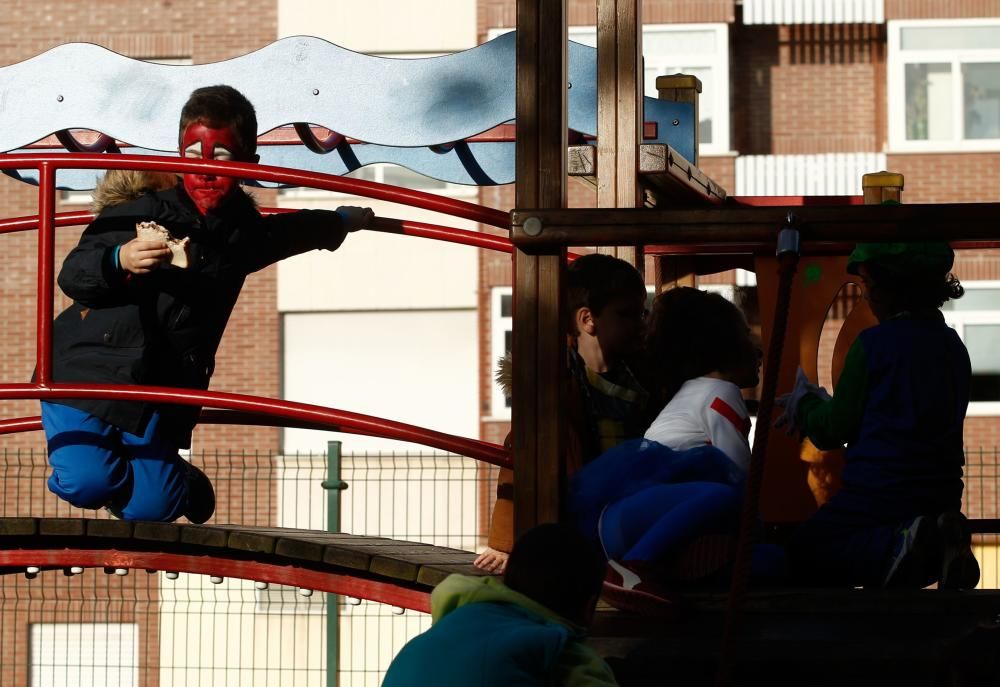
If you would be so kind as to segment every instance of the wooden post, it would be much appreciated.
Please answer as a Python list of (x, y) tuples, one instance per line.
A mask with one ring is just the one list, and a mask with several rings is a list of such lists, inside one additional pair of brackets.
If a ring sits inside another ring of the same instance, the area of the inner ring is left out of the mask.
[[(639, 146), (642, 140), (643, 114), (642, 99), (643, 93), (641, 0), (598, 0), (597, 45), (598, 136), (597, 141), (597, 207), (630, 208), (643, 207), (643, 193), (639, 180)], [(616, 246), (602, 250), (632, 263), (641, 273), (644, 269), (642, 246)]]
[[(564, 430), (561, 413), (566, 360), (565, 330), (563, 326), (562, 297), (566, 250), (565, 246), (528, 252), (517, 249), (514, 258), (514, 296), (512, 429), (513, 433), (515, 536), (540, 523), (558, 521), (564, 471)], [(516, 171), (516, 208), (564, 208), (566, 204), (567, 97), (567, 0), (517, 0)], [(531, 224), (532, 231), (544, 232), (544, 225), (537, 221)]]
[[(699, 79), (692, 75), (676, 74), (656, 77), (656, 85), (659, 99), (675, 102), (693, 103), (694, 111), (694, 157), (690, 162), (697, 166), (698, 162), (699, 136), (699, 95), (703, 89)], [(657, 293), (680, 286), (696, 287), (697, 282), (694, 256), (656, 256), (654, 263), (654, 282)]]
[(700, 142), (699, 95), (702, 91), (702, 84), (698, 78), (692, 75), (675, 74), (656, 77), (655, 83), (658, 94), (658, 99), (674, 102), (685, 103), (692, 103), (694, 110), (693, 121), (694, 149), (694, 157), (689, 161), (697, 167), (699, 161), (699, 146)]

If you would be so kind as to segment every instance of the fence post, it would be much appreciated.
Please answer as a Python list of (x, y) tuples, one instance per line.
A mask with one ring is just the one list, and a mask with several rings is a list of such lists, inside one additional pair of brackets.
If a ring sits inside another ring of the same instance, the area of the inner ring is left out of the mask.
[[(347, 488), (347, 484), (341, 480), (341, 441), (329, 441), (327, 453), (327, 476), (321, 485), (327, 492), (327, 532), (340, 533), (341, 499), (341, 491)], [(326, 635), (327, 639), (327, 687), (337, 687), (339, 680), (339, 610), (338, 595), (327, 593)]]

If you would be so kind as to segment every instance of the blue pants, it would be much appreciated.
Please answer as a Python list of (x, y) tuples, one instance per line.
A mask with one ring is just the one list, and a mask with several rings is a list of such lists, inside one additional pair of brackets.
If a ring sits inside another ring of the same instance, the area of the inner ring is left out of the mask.
[(79, 508), (96, 509), (109, 506), (125, 520), (173, 521), (182, 515), (187, 499), (186, 468), (175, 447), (158, 436), (160, 414), (155, 412), (142, 437), (131, 434), (83, 411), (64, 405), (42, 402), (42, 423), (46, 435), (52, 473), (48, 481), (48, 489), (62, 499)]
[(683, 545), (701, 534), (734, 530), (737, 523), (742, 494), (739, 488), (725, 484), (709, 482), (688, 482), (652, 486), (608, 505), (600, 520), (601, 541), (609, 558), (617, 560), (656, 561), (680, 550)]

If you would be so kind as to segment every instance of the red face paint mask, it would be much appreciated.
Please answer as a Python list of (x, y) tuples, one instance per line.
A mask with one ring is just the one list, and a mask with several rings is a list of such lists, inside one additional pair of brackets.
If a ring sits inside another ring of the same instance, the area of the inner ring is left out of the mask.
[[(240, 147), (232, 128), (211, 128), (199, 122), (194, 122), (187, 127), (183, 133), (180, 153), (182, 157), (195, 159), (238, 160)], [(201, 213), (205, 214), (219, 206), (225, 197), (237, 187), (238, 182), (236, 178), (211, 174), (188, 173), (183, 175), (183, 184), (186, 191)]]

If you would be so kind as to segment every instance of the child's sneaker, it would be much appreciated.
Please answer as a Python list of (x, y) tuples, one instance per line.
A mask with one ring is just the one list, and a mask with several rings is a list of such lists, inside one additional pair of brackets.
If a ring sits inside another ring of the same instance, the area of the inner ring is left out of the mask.
[(918, 516), (900, 531), (898, 546), (883, 584), (883, 588), (899, 588), (918, 589), (927, 586), (933, 582), (938, 572), (940, 549), (940, 542), (935, 519), (931, 516)]
[(189, 521), (195, 524), (203, 524), (213, 515), (216, 503), (214, 489), (207, 475), (200, 469), (188, 462), (184, 461), (186, 468), (187, 494), (187, 502), (183, 514)]
[[(602, 591), (602, 598), (615, 608), (649, 616), (665, 617), (676, 613), (676, 607), (668, 592), (649, 580), (648, 566), (636, 561), (622, 562), (609, 560), (605, 580)], [(646, 582), (639, 576), (647, 577)]]
[(942, 549), (942, 563), (939, 589), (966, 590), (975, 588), (980, 578), (980, 568), (971, 548), (971, 535), (966, 517), (961, 513), (956, 511), (941, 514), (937, 520), (937, 528), (940, 536)]

